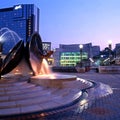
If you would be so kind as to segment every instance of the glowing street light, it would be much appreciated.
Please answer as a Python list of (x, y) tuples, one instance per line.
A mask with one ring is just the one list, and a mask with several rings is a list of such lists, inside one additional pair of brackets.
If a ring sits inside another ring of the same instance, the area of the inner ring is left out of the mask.
[(81, 62), (80, 61), (81, 64), (81, 68), (82, 66), (82, 55), (83, 45), (81, 44), (79, 45), (80, 51), (80, 56), (81, 54), (80, 58)]
[(83, 49), (83, 45), (81, 43), (79, 46), (80, 49)]
[(109, 53), (109, 57), (111, 63), (111, 56), (112, 44), (112, 40), (109, 40), (108, 43)]
[(112, 40), (108, 40), (108, 46), (111, 51), (112, 48)]

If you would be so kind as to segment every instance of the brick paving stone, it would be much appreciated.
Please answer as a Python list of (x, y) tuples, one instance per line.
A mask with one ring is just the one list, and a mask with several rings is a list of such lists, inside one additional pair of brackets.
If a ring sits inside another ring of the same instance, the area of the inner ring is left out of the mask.
[[(93, 92), (95, 94), (96, 92), (96, 96), (95, 99), (92, 99), (91, 95), (91, 102), (87, 103), (89, 104), (82, 105), (78, 108), (69, 109), (65, 111), (61, 112), (57, 112), (53, 114), (48, 116), (44, 116), (38, 119), (39, 120), (120, 120), (120, 74), (101, 74), (92, 72), (88, 72), (86, 73), (81, 73), (83, 74), (77, 73), (69, 73), (67, 74), (75, 75), (83, 79), (93, 80), (96, 82), (101, 82), (108, 85), (112, 88), (113, 92), (113, 94), (105, 94), (104, 96), (98, 95), (97, 95), (99, 91)], [(11, 114), (17, 111), (17, 113), (20, 113), (20, 109), (18, 108), (14, 109), (10, 108), (5, 111), (0, 111), (1, 115), (2, 113), (3, 112), (5, 114)], [(27, 110), (30, 110), (30, 107), (25, 107), (21, 109), (22, 111), (23, 112)], [(39, 106), (32, 105), (35, 107), (32, 107), (31, 105), (31, 109), (37, 109), (35, 108), (40, 109)], [(8, 98), (6, 98), (0, 97), (2, 98), (0, 101), (8, 100)], [(52, 103), (48, 104), (49, 105)], [(89, 91), (88, 93), (90, 93)], [(24, 100), (23, 102), (25, 102)], [(79, 102), (78, 104), (80, 104)]]
[[(83, 111), (77, 108), (75, 111), (66, 111), (67, 112), (61, 115), (59, 113), (55, 115), (50, 116), (47, 118), (46, 116), (46, 120), (54, 120), (55, 117), (55, 120), (120, 120), (120, 74), (107, 74), (91, 73), (87, 72), (89, 73), (82, 73), (84, 74), (76, 73), (67, 73), (69, 74), (76, 75), (81, 78), (86, 79), (93, 80), (97, 82), (101, 82), (108, 85), (112, 88), (113, 92), (113, 94), (111, 94), (104, 96), (100, 98), (95, 99), (92, 103), (92, 105), (89, 105), (88, 109), (84, 109)], [(72, 114), (70, 113), (72, 112)], [(76, 111), (78, 112), (75, 112)]]

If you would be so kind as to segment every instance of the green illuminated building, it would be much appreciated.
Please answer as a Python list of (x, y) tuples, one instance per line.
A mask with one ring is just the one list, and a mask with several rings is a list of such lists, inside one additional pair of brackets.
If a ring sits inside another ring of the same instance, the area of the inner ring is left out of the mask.
[[(92, 46), (92, 43), (86, 43), (88, 44), (83, 44), (83, 48), (82, 51), (80, 50), (79, 45), (81, 44), (71, 44), (67, 45), (61, 44), (60, 43), (59, 48), (56, 49), (53, 55), (54, 57), (54, 66), (67, 66), (65, 67), (69, 66), (67, 67), (76, 66), (80, 64), (78, 63), (82, 63), (82, 65), (85, 66), (89, 66), (90, 64), (90, 60), (88, 60), (94, 56), (98, 55), (100, 52), (100, 47), (98, 46)], [(82, 62), (81, 61), (81, 56), (82, 58)], [(82, 53), (82, 56), (81, 54)]]
[[(75, 65), (81, 61), (81, 57), (80, 52), (61, 52), (60, 59), (60, 66), (77, 66)], [(82, 60), (88, 59), (88, 54), (86, 52), (82, 52)]]

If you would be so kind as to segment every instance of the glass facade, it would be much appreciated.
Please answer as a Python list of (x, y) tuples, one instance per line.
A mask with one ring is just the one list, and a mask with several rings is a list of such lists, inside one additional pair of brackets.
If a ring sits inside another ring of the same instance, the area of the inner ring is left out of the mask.
[[(19, 40), (20, 39), (24, 40), (25, 45), (27, 41), (33, 32), (39, 32), (39, 9), (33, 4), (19, 4), (21, 5), (17, 5), (13, 6), (14, 7), (0, 9), (0, 33), (1, 31), (1, 29), (8, 29), (8, 32), (6, 33), (4, 32), (6, 35), (3, 35), (8, 38), (10, 36), (7, 33), (13, 31), (11, 32), (13, 33), (14, 31), (14, 37), (15, 35), (15, 34), (19, 36)], [(9, 44), (5, 50), (4, 45), (3, 48), (3, 53), (7, 53), (12, 45), (13, 45), (13, 43), (11, 39), (8, 39), (7, 44)], [(14, 41), (17, 42), (17, 40)], [(1, 35), (3, 33), (0, 34)]]
[[(60, 66), (76, 66), (77, 63), (81, 61), (81, 57), (80, 52), (62, 52), (60, 56)], [(88, 54), (85, 52), (83, 52), (82, 55), (82, 59), (88, 59)]]

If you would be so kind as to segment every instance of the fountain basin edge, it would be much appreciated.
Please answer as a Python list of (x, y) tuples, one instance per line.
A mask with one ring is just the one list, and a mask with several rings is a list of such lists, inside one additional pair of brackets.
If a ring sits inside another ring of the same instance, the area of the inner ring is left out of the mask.
[(43, 75), (33, 76), (30, 78), (30, 82), (34, 84), (39, 85), (46, 87), (57, 88), (63, 88), (64, 87), (63, 82), (73, 81), (77, 79), (77, 77), (76, 76), (68, 75), (57, 75), (51, 74), (53, 75)]

